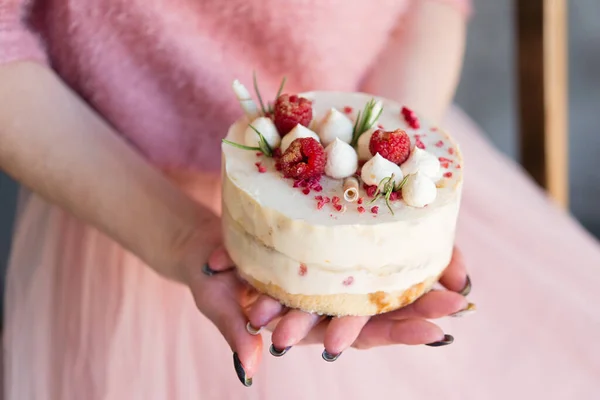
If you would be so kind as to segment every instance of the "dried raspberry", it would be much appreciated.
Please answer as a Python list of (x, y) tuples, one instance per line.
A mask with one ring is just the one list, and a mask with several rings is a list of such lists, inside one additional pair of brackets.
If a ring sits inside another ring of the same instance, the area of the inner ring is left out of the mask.
[[(324, 172), (327, 157), (321, 144), (312, 138), (298, 138), (293, 141), (281, 157), (278, 162), (279, 167), (283, 173), (284, 177), (302, 180), (307, 180), (320, 177)], [(305, 184), (300, 182), (299, 185)], [(309, 185), (310, 181), (305, 185)]]
[(365, 212), (365, 208), (363, 206), (359, 206), (358, 208), (357, 206), (357, 210), (359, 213), (363, 213)]
[(353, 112), (353, 108), (349, 106), (345, 106), (343, 109), (344, 113), (349, 114)]
[(401, 192), (395, 191), (390, 194), (389, 200), (392, 201), (399, 200), (401, 197)]
[(444, 144), (442, 140), (439, 140), (439, 141), (435, 143), (436, 148), (437, 147), (441, 147), (439, 148), (443, 147)]
[(454, 148), (453, 149), (452, 147), (448, 149), (448, 153), (451, 155), (453, 155), (455, 151)]
[(453, 163), (453, 161), (454, 160), (450, 159), (443, 157), (439, 157), (438, 159), (440, 162)]
[(453, 174), (451, 173), (453, 172), (446, 172), (443, 176), (447, 178), (451, 178)]
[(300, 124), (307, 127), (312, 120), (312, 101), (295, 95), (284, 94), (278, 97), (274, 105), (274, 123), (280, 135), (283, 136), (293, 129), (296, 125)]
[(371, 209), (371, 213), (376, 214), (378, 214), (379, 208), (378, 206), (373, 206)]
[(441, 167), (446, 169), (449, 168), (449, 163), (447, 162), (441, 162), (440, 165)]
[(330, 203), (331, 201), (331, 199), (329, 197), (325, 196), (324, 195), (323, 201), (326, 203)]
[(260, 174), (261, 173), (265, 173), (267, 171), (266, 167), (265, 167), (260, 163), (262, 162), (256, 162), (255, 164)]
[(340, 197), (336, 196), (333, 196), (332, 201), (333, 204), (338, 204), (340, 201), (341, 200)]
[(302, 190), (303, 194), (307, 195), (310, 194), (310, 189), (306, 188)]
[(374, 197), (377, 191), (377, 186), (375, 185), (365, 185), (365, 188), (367, 196), (371, 198)]
[(379, 124), (377, 125), (379, 129), (384, 129), (384, 126), (381, 124)]
[(410, 154), (410, 139), (406, 132), (399, 129), (394, 131), (388, 131), (378, 130), (374, 132), (370, 140), (369, 147), (371, 154), (379, 153), (383, 157), (396, 164), (400, 164), (407, 160)]
[(338, 210), (338, 212), (342, 211), (342, 207), (343, 208), (341, 204), (334, 203), (333, 205), (337, 212)]
[(349, 286), (353, 284), (354, 280), (355, 279), (351, 276), (350, 276), (347, 278), (342, 282), (344, 286)]
[(425, 149), (426, 146), (424, 144), (420, 139), (420, 138), (417, 137), (416, 140), (416, 147), (420, 148), (421, 149)]
[(315, 199), (315, 200), (319, 201), (323, 201), (323, 199), (324, 201), (323, 196), (319, 195), (314, 197)]
[(359, 205), (363, 204), (363, 200), (364, 201), (362, 197), (360, 197), (357, 202)]
[(402, 107), (401, 113), (409, 126), (414, 129), (419, 129), (420, 125), (419, 121), (415, 113), (411, 110), (406, 107)]
[(300, 276), (305, 276), (307, 272), (307, 266), (304, 264), (300, 264), (299, 268), (298, 273)]
[(326, 202), (320, 201), (318, 202), (317, 203), (317, 209), (321, 210), (324, 207), (325, 203)]

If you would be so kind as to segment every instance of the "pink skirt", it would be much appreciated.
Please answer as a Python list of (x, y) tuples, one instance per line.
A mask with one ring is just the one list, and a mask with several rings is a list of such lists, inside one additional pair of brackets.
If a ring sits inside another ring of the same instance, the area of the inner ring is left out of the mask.
[(6, 286), (7, 291), (4, 342), (5, 399), (91, 400), (276, 399), (417, 399), (421, 400), (568, 399), (587, 400), (600, 399), (600, 246), (573, 219), (553, 206), (516, 165), (493, 150), (476, 128), (459, 110), (453, 110), (444, 125), (461, 141), (466, 160), (466, 185), (457, 241), (466, 254), (473, 283), (471, 301), (476, 302), (479, 312), (467, 318), (441, 320), (441, 327), (456, 337), (453, 345), (441, 348), (398, 346), (363, 351), (349, 350), (335, 363), (325, 363), (320, 356), (322, 348), (316, 346), (296, 347), (280, 359), (267, 354), (251, 388), (244, 388), (237, 380), (228, 346), (211, 323), (198, 312), (186, 287), (164, 280), (102, 234), (31, 194), (23, 199)]

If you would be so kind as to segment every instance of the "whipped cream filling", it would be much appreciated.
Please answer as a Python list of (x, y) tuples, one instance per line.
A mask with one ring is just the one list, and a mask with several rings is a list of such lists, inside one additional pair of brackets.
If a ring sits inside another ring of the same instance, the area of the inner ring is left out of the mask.
[(223, 209), (225, 243), (234, 262), (242, 267), (243, 273), (261, 282), (275, 284), (291, 294), (316, 295), (339, 294), (367, 294), (381, 291), (388, 292), (403, 291), (432, 277), (438, 276), (449, 263), (451, 255), (448, 251), (429, 252), (426, 258), (422, 258), (419, 264), (403, 265), (387, 265), (376, 269), (350, 268), (314, 263), (302, 263), (266, 246), (243, 230), (241, 226), (233, 220), (228, 211)]

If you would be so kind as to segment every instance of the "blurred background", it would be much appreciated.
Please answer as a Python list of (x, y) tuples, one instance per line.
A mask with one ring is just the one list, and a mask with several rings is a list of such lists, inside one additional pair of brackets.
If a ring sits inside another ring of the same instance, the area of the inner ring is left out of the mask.
[[(514, 159), (518, 154), (516, 129), (516, 83), (514, 79), (515, 61), (513, 50), (514, 19), (512, 5), (514, 0), (474, 0), (475, 13), (470, 24), (465, 63), (456, 101), (483, 129), (500, 150)], [(600, 126), (598, 117), (600, 100), (600, 26), (596, 21), (600, 13), (600, 0), (578, 0), (569, 2), (569, 23), (570, 137), (570, 199), (571, 211), (591, 232), (600, 237), (600, 163), (596, 158), (600, 150)], [(3, 283), (4, 271), (10, 246), (10, 239), (16, 201), (16, 184), (0, 173), (0, 274)]]

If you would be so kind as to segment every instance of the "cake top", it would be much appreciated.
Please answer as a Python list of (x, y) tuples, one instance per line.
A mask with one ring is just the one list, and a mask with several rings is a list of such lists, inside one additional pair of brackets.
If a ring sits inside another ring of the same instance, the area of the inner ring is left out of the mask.
[(433, 126), (407, 107), (388, 100), (361, 93), (327, 92), (312, 92), (295, 95), (278, 94), (275, 102), (265, 107), (259, 93), (260, 110), (245, 88), (236, 80), (233, 87), (246, 115), (232, 125), (222, 146), (224, 171), (232, 182), (262, 207), (270, 208), (292, 219), (301, 219), (319, 225), (374, 224), (403, 220), (417, 219), (434, 211), (459, 195), (462, 182), (462, 157), (457, 144), (440, 128)]

